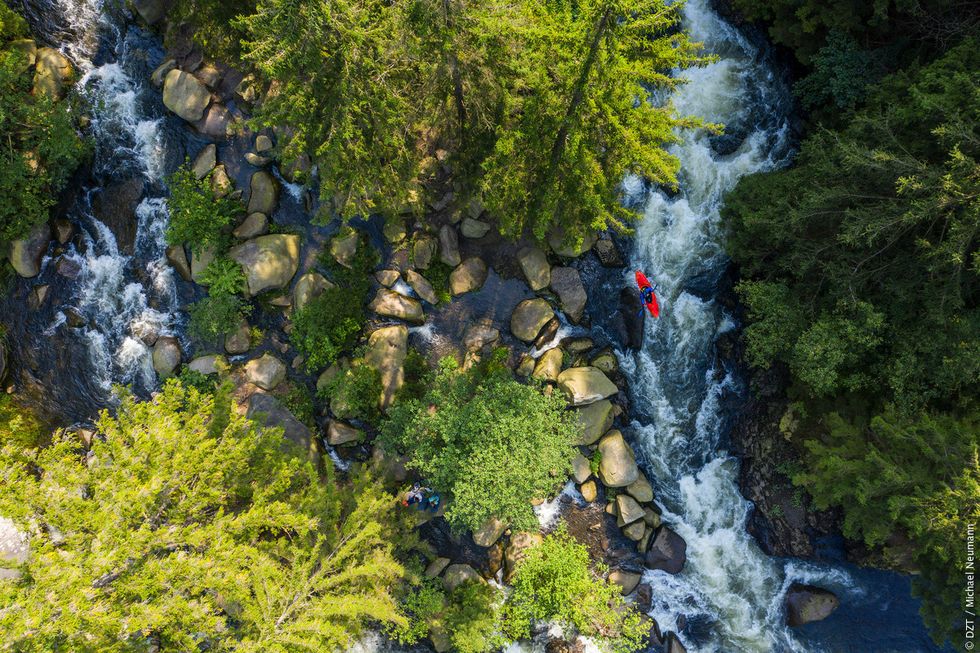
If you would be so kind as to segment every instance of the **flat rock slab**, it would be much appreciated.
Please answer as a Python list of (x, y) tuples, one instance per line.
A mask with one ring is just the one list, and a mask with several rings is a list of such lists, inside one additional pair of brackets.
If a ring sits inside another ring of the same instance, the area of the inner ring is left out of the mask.
[(525, 247), (517, 252), (518, 262), (532, 291), (537, 291), (546, 288), (551, 282), (552, 271), (546, 255), (542, 250), (536, 247)]
[(566, 395), (573, 406), (581, 406), (593, 403), (609, 397), (619, 392), (617, 386), (610, 381), (603, 372), (594, 367), (585, 366), (566, 369), (558, 376), (558, 386)]
[(477, 257), (472, 257), (465, 260), (451, 272), (449, 281), (451, 293), (456, 296), (469, 292), (479, 290), (485, 284), (488, 274), (488, 269), (486, 263), (481, 259)]
[(577, 438), (573, 444), (578, 445), (590, 445), (594, 443), (611, 428), (614, 418), (612, 403), (608, 399), (604, 399), (576, 409)]
[(300, 236), (291, 234), (273, 234), (258, 237), (229, 249), (229, 257), (241, 264), (246, 275), (249, 294), (253, 296), (267, 289), (278, 289), (287, 286), (297, 271), (299, 263), (300, 245)]
[(418, 324), (424, 323), (425, 319), (423, 308), (419, 301), (386, 288), (379, 288), (375, 297), (369, 304), (369, 309), (379, 315), (407, 321)]
[(515, 337), (525, 342), (531, 342), (535, 340), (543, 327), (555, 317), (553, 309), (547, 301), (541, 298), (535, 298), (521, 301), (515, 309), (511, 317), (510, 328)]
[(599, 473), (600, 480), (608, 487), (625, 487), (636, 481), (639, 477), (639, 472), (632, 449), (625, 441), (620, 431), (612, 430), (599, 441), (598, 449), (600, 454)]
[(211, 99), (210, 93), (205, 85), (192, 74), (178, 69), (169, 71), (164, 79), (163, 100), (165, 106), (186, 121), (193, 122), (200, 121)]
[(286, 376), (286, 367), (284, 363), (277, 358), (268, 353), (257, 359), (253, 359), (245, 365), (245, 370), (246, 380), (264, 390), (271, 391), (284, 381)]
[(403, 325), (395, 325), (378, 329), (371, 334), (368, 339), (368, 350), (365, 356), (365, 363), (378, 370), (381, 376), (382, 392), (380, 399), (380, 405), (383, 410), (387, 409), (394, 400), (396, 394), (404, 382), (404, 363), (407, 353), (407, 345), (408, 329)]

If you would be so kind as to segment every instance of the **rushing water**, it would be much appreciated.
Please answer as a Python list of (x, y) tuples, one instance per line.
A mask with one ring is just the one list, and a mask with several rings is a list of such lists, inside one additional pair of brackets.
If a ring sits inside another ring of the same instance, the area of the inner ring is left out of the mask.
[[(689, 651), (761, 652), (772, 651), (931, 651), (905, 578), (891, 574), (874, 575), (857, 569), (768, 558), (745, 530), (751, 506), (738, 492), (738, 462), (722, 450), (733, 407), (723, 400), (741, 391), (736, 370), (720, 369), (713, 353), (717, 336), (737, 326), (714, 297), (727, 264), (719, 213), (725, 194), (745, 175), (785, 165), (792, 151), (788, 142), (790, 102), (787, 89), (757, 48), (711, 10), (706, 0), (690, 0), (684, 9), (686, 27), (719, 61), (684, 74), (691, 80), (671, 98), (679, 112), (726, 125), (726, 137), (691, 132), (672, 151), (681, 161), (680, 192), (671, 196), (659, 189), (647, 190), (637, 179), (626, 180), (632, 203), (643, 206), (645, 215), (637, 229), (633, 262), (659, 284), (661, 320), (646, 320), (643, 350), (623, 357), (623, 366), (632, 383), (634, 405), (633, 440), (657, 486), (665, 521), (687, 541), (687, 565), (679, 576), (648, 570), (646, 580), (652, 584), (654, 604), (651, 613), (665, 629), (679, 628)], [(843, 601), (835, 630), (833, 617), (823, 626), (793, 631), (784, 625), (783, 594), (793, 581), (815, 583), (839, 592)], [(851, 628), (854, 614), (877, 621), (878, 627)], [(883, 586), (893, 595), (882, 597)]]
[[(168, 218), (163, 177), (183, 149), (168, 120), (158, 92), (149, 85), (149, 73), (163, 56), (158, 41), (135, 26), (121, 3), (110, 0), (36, 0), (27, 2), (28, 16), (38, 33), (72, 60), (78, 79), (76, 86), (92, 122), (87, 132), (95, 149), (90, 169), (66, 214), (79, 232), (60, 255), (78, 271), (67, 280), (59, 278), (52, 265), (46, 266), (39, 278), (25, 283), (51, 285), (53, 298), (28, 318), (17, 335), (30, 343), (36, 370), (58, 369), (60, 377), (40, 379), (62, 416), (83, 418), (110, 402), (113, 383), (129, 384), (138, 391), (150, 390), (156, 382), (149, 344), (159, 335), (173, 335), (177, 330), (175, 311), (179, 305), (173, 271), (165, 259), (165, 231)], [(69, 324), (65, 314), (73, 314), (75, 324)]]

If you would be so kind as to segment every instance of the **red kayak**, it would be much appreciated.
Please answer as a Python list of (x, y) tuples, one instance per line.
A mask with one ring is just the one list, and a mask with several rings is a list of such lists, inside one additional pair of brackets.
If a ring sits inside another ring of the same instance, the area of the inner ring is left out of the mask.
[[(647, 278), (642, 271), (637, 270), (635, 274), (637, 284), (641, 293), (641, 302), (644, 289), (649, 288), (653, 289), (653, 285)], [(650, 297), (652, 299), (648, 302), (643, 302), (653, 318), (659, 318), (659, 306), (655, 294), (651, 292)]]

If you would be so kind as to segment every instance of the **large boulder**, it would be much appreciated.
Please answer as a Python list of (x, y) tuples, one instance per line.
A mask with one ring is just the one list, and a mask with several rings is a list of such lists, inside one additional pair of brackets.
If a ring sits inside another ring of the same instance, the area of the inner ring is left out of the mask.
[(608, 487), (625, 487), (636, 481), (639, 477), (639, 471), (632, 448), (625, 441), (620, 431), (612, 430), (599, 441), (598, 448), (600, 455), (598, 474), (601, 481)]
[(478, 581), (482, 582), (482, 578), (477, 571), (467, 564), (451, 564), (445, 570), (443, 574), (443, 583), (446, 590), (450, 592), (463, 583), (470, 581)]
[(43, 95), (53, 99), (58, 99), (64, 96), (66, 87), (70, 82), (73, 75), (72, 63), (61, 53), (53, 48), (43, 47), (36, 50), (35, 59), (35, 75), (33, 81), (33, 91), (35, 95)]
[(163, 18), (168, 9), (169, 3), (167, 0), (133, 0), (133, 4), (137, 12), (148, 25), (153, 25)]
[(622, 524), (629, 524), (643, 519), (645, 515), (645, 510), (634, 498), (627, 494), (618, 494), (616, 497), (616, 504), (617, 512)]
[(309, 301), (318, 296), (328, 289), (335, 286), (321, 274), (314, 272), (308, 272), (300, 277), (294, 287), (292, 305), (294, 310), (301, 310)]
[(191, 267), (189, 262), (183, 245), (173, 245), (166, 248), (166, 256), (167, 260), (181, 278), (187, 281), (192, 281), (192, 276)]
[(604, 399), (576, 409), (577, 436), (574, 445), (590, 445), (594, 443), (611, 428), (614, 418), (613, 404), (608, 400)]
[(329, 248), (331, 255), (337, 263), (347, 268), (351, 268), (356, 254), (360, 238), (357, 232), (349, 229), (346, 233), (342, 232), (331, 239)]
[(510, 328), (514, 336), (525, 342), (533, 342), (543, 327), (555, 317), (553, 310), (546, 300), (539, 298), (523, 300), (515, 309), (511, 317)]
[[(229, 127), (233, 119), (232, 114), (225, 105), (217, 103), (213, 103), (207, 111), (206, 116), (202, 121), (196, 125), (197, 129), (204, 134), (216, 138), (223, 138), (227, 136), (230, 131)], [(248, 160), (248, 154), (245, 159)]]
[(498, 329), (486, 322), (478, 322), (467, 327), (464, 333), (463, 340), (463, 344), (467, 352), (476, 352), (481, 351), (488, 346), (493, 345), (499, 341), (500, 333)]
[(496, 517), (491, 517), (477, 530), (473, 532), (473, 537), (474, 543), (481, 547), (487, 548), (495, 544), (507, 528), (508, 523)]
[(247, 209), (249, 214), (257, 212), (272, 216), (278, 204), (280, 189), (279, 182), (268, 171), (260, 170), (252, 174), (250, 181), (250, 192)]
[(248, 293), (253, 296), (267, 289), (277, 289), (287, 286), (297, 271), (299, 263), (300, 245), (300, 236), (292, 234), (271, 234), (252, 239), (234, 247), (229, 250), (229, 257), (241, 264), (246, 274)]
[(788, 625), (795, 627), (826, 618), (839, 607), (840, 601), (835, 594), (827, 590), (814, 586), (797, 583), (793, 583), (788, 589), (785, 596), (786, 616)]
[(422, 299), (432, 305), (438, 304), (439, 298), (432, 285), (424, 276), (414, 270), (406, 270), (405, 279), (417, 295)]
[(115, 237), (118, 248), (121, 253), (131, 255), (134, 251), (139, 221), (137, 211), (143, 197), (145, 186), (145, 179), (141, 175), (113, 182), (103, 187), (95, 196), (93, 203), (93, 214), (108, 227)]
[(194, 282), (201, 284), (204, 279), (204, 272), (216, 257), (216, 250), (212, 247), (204, 248), (196, 247), (192, 247), (190, 265), (191, 277)]
[(593, 403), (611, 396), (617, 393), (618, 389), (603, 372), (594, 367), (586, 366), (566, 369), (558, 376), (558, 386), (566, 394), (572, 406), (581, 406)]
[(35, 277), (39, 274), (41, 262), (51, 240), (51, 229), (49, 224), (45, 222), (34, 227), (25, 239), (14, 240), (11, 244), (9, 252), (9, 261), (18, 275), (27, 278)]
[(457, 296), (467, 292), (479, 290), (486, 281), (488, 274), (488, 269), (486, 263), (478, 257), (472, 257), (463, 261), (451, 272), (449, 282), (452, 295)]
[(681, 536), (666, 526), (661, 526), (646, 553), (645, 563), (648, 568), (656, 570), (663, 570), (670, 574), (677, 574), (682, 570), (686, 561), (686, 543)]
[(336, 420), (330, 420), (327, 429), (327, 442), (332, 446), (338, 446), (358, 442), (363, 439), (363, 431), (347, 424)]
[(510, 582), (516, 570), (517, 565), (526, 555), (528, 550), (540, 544), (543, 540), (543, 536), (537, 532), (529, 532), (523, 531), (512, 534), (504, 555), (505, 565), (504, 582)]
[(457, 229), (452, 225), (445, 225), (441, 227), (439, 234), (439, 250), (440, 260), (445, 264), (454, 267), (460, 264), (461, 259)]
[(286, 379), (286, 367), (284, 363), (270, 353), (265, 353), (259, 358), (251, 360), (245, 365), (245, 374), (246, 380), (264, 390), (271, 391)]
[(609, 581), (620, 586), (622, 595), (628, 595), (634, 591), (642, 578), (642, 574), (617, 569), (609, 573)]
[(308, 427), (301, 422), (274, 397), (264, 393), (255, 393), (249, 397), (245, 416), (267, 427), (279, 427), (283, 429), (284, 439), (294, 444), (302, 451), (306, 452), (314, 462), (319, 458), (316, 442), (313, 434)]
[(580, 238), (581, 239), (566, 234), (562, 228), (555, 228), (549, 234), (547, 240), (553, 251), (559, 256), (566, 258), (577, 258), (592, 248), (598, 238), (597, 234), (590, 232)]
[(210, 102), (211, 96), (206, 86), (192, 74), (178, 69), (169, 71), (164, 79), (163, 96), (163, 101), (166, 107), (188, 122), (196, 122), (203, 118), (205, 110)]
[(561, 371), (564, 355), (560, 348), (556, 347), (544, 352), (538, 359), (531, 376), (536, 379), (544, 381), (552, 382), (556, 381)]
[(465, 238), (472, 239), (478, 239), (483, 237), (490, 231), (490, 225), (482, 221), (469, 217), (465, 217), (460, 226), (462, 234)]
[(268, 230), (268, 219), (266, 215), (262, 213), (256, 212), (248, 215), (233, 231), (233, 236), (238, 239), (245, 240), (265, 234)]
[(438, 248), (438, 241), (433, 237), (425, 235), (416, 238), (412, 246), (412, 261), (415, 267), (420, 270), (424, 270), (428, 269), (434, 256)]
[(226, 352), (232, 355), (242, 354), (248, 351), (251, 346), (251, 331), (250, 326), (246, 320), (242, 319), (234, 330), (224, 338), (224, 347)]
[(404, 371), (403, 366), (407, 351), (407, 343), (408, 331), (404, 325), (395, 325), (381, 328), (373, 332), (368, 339), (368, 350), (364, 358), (366, 363), (380, 372), (382, 389), (380, 405), (383, 410), (387, 409), (394, 400), (396, 394), (404, 382)]
[(192, 171), (195, 177), (199, 180), (204, 179), (215, 167), (217, 163), (217, 148), (215, 144), (211, 143), (206, 145), (197, 155), (192, 165)]
[(541, 290), (547, 287), (552, 281), (552, 272), (545, 253), (537, 247), (525, 247), (518, 251), (517, 255), (519, 264), (524, 274), (530, 288), (535, 291)]
[(175, 337), (169, 336), (164, 336), (157, 339), (153, 347), (152, 354), (152, 364), (158, 376), (162, 379), (172, 376), (179, 365), (181, 361), (181, 351), (179, 343)]
[(559, 296), (562, 309), (573, 323), (578, 323), (583, 315), (587, 300), (587, 295), (578, 270), (570, 267), (554, 267), (550, 274), (551, 278), (550, 285), (552, 290)]
[(210, 354), (197, 357), (188, 364), (188, 368), (196, 372), (207, 375), (213, 374), (217, 374), (226, 369), (228, 365), (226, 360), (223, 356), (216, 354)]
[(381, 316), (399, 319), (414, 323), (420, 324), (426, 321), (422, 305), (418, 300), (402, 295), (386, 288), (379, 288), (375, 297), (369, 305), (369, 309)]
[(595, 244), (593, 248), (602, 266), (611, 268), (624, 267), (625, 262), (616, 244), (612, 239), (608, 238), (600, 238)]

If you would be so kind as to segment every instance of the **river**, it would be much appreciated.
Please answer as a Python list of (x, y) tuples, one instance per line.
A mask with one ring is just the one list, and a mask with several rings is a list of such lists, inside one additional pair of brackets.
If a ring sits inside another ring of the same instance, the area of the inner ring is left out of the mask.
[[(647, 321), (643, 350), (620, 354), (623, 370), (631, 380), (633, 413), (630, 434), (656, 490), (665, 521), (688, 542), (688, 564), (679, 576), (647, 572), (655, 596), (652, 614), (665, 629), (676, 630), (690, 652), (820, 651), (873, 653), (935, 651), (924, 630), (906, 577), (844, 565), (769, 558), (761, 551), (744, 528), (752, 507), (738, 492), (738, 461), (726, 453), (726, 437), (744, 389), (738, 369), (725, 369), (714, 354), (718, 336), (739, 326), (718, 301), (727, 267), (719, 210), (725, 195), (742, 176), (788, 164), (793, 153), (788, 128), (792, 107), (787, 87), (766, 53), (721, 19), (704, 0), (691, 0), (684, 9), (686, 27), (719, 61), (684, 74), (691, 80), (673, 95), (677, 110), (727, 125), (725, 137), (691, 132), (673, 150), (682, 162), (679, 192), (669, 194), (633, 178), (625, 181), (631, 203), (645, 212), (634, 238), (633, 264), (656, 280), (662, 300), (662, 319)], [(119, 382), (149, 391), (155, 382), (147, 341), (158, 335), (183, 333), (177, 309), (188, 300), (164, 259), (164, 232), (167, 222), (164, 177), (198, 142), (164, 107), (148, 76), (165, 54), (157, 38), (136, 26), (120, 4), (105, 0), (28, 0), (25, 5), (37, 33), (70, 56), (82, 76), (77, 88), (91, 106), (94, 161), (66, 210), (80, 234), (63, 255), (78, 266), (75, 276), (59, 275), (50, 260), (37, 280), (21, 281), (4, 306), (26, 375), (45, 394), (37, 400), (64, 419), (84, 419), (111, 402), (111, 385)], [(841, 608), (826, 621), (793, 631), (783, 625), (782, 594), (792, 581), (811, 582), (839, 593)], [(125, 183), (138, 190), (129, 198), (138, 225), (132, 244), (121, 243), (98, 206)], [(49, 284), (53, 297), (37, 312), (24, 309), (26, 290), (39, 283)], [(590, 295), (615, 296), (628, 277), (590, 279)]]

